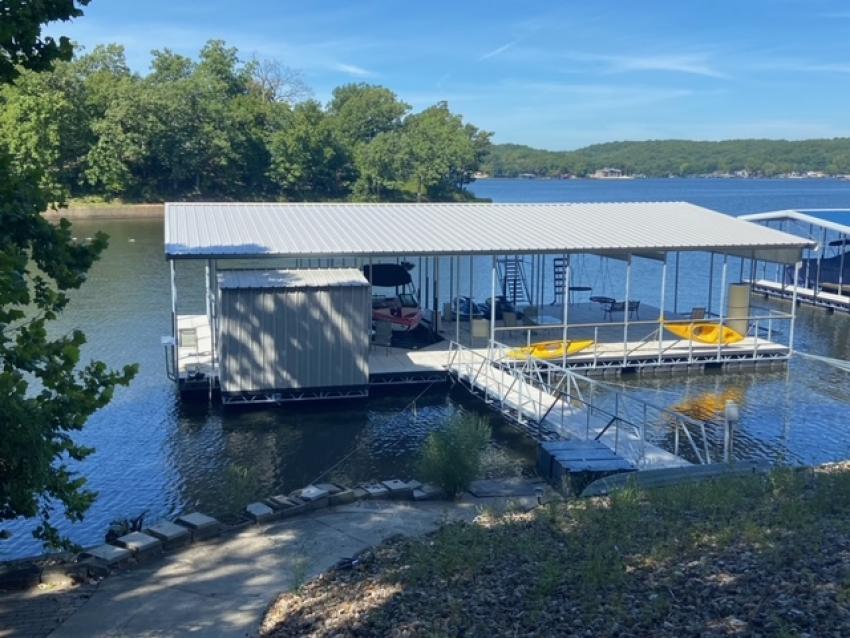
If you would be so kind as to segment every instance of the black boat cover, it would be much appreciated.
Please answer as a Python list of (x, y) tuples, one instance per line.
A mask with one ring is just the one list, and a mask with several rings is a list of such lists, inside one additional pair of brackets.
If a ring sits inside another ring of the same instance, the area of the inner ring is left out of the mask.
[(373, 264), (371, 267), (368, 265), (363, 266), (363, 273), (373, 286), (386, 287), (390, 287), (403, 286), (412, 283), (410, 272), (402, 265), (396, 264)]

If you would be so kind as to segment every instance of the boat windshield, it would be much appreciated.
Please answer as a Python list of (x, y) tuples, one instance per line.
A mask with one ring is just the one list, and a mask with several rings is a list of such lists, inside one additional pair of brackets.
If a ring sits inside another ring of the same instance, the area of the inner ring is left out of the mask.
[(399, 301), (403, 307), (418, 307), (418, 302), (416, 298), (413, 294), (409, 293), (403, 293), (399, 295)]

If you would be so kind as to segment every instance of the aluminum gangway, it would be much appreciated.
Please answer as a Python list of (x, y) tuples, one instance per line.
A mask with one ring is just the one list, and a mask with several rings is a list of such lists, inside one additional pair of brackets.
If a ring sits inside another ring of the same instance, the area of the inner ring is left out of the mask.
[(510, 421), (521, 426), (539, 441), (570, 439), (600, 441), (640, 470), (711, 463), (713, 457), (728, 461), (731, 455), (731, 433), (728, 427), (711, 422), (700, 421), (656, 405), (599, 381), (581, 375), (557, 362), (529, 357), (517, 360), (509, 356), (510, 347), (494, 341), (487, 350), (474, 350), (452, 341), (447, 369), (450, 375)]

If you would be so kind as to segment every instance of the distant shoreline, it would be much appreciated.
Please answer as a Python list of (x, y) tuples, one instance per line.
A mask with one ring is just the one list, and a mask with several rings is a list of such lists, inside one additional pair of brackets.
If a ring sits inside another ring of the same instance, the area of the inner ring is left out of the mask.
[(52, 221), (57, 221), (63, 217), (70, 220), (121, 219), (160, 219), (164, 217), (164, 204), (99, 204), (88, 206), (73, 206), (56, 210), (44, 211), (43, 216)]

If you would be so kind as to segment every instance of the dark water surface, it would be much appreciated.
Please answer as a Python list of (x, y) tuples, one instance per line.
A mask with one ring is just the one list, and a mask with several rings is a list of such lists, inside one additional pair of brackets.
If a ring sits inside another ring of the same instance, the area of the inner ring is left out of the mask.
[[(149, 521), (194, 507), (220, 514), (245, 502), (250, 497), (295, 489), (335, 464), (334, 477), (351, 481), (409, 475), (423, 438), (458, 411), (485, 412), (462, 392), (436, 387), (410, 405), (421, 387), (404, 394), (373, 398), (366, 402), (317, 408), (282, 408), (223, 412), (220, 407), (178, 402), (173, 385), (166, 379), (160, 337), (169, 333), (169, 288), (160, 220), (75, 222), (75, 234), (83, 239), (101, 228), (111, 236), (111, 246), (54, 329), (58, 334), (79, 326), (89, 337), (85, 354), (115, 366), (137, 361), (141, 370), (130, 388), (120, 390), (111, 405), (94, 415), (78, 439), (98, 451), (78, 467), (100, 496), (81, 525), (59, 525), (82, 545), (99, 542), (110, 520), (147, 511)], [(724, 395), (740, 399), (743, 414), (736, 455), (808, 463), (850, 458), (848, 374), (818, 363), (796, 358), (787, 372), (762, 372), (731, 375), (710, 374), (660, 379), (629, 378), (630, 391), (651, 398), (655, 403), (709, 413)], [(795, 207), (816, 208), (850, 208), (850, 183), (837, 181), (711, 180), (627, 180), (623, 181), (485, 180), (472, 185), (477, 195), (500, 201), (636, 201), (685, 200), (734, 214)], [(803, 307), (799, 312), (797, 346), (806, 351), (850, 360), (850, 319)], [(618, 291), (622, 283), (621, 265), (588, 258), (576, 266), (576, 274), (601, 293)], [(696, 259), (682, 275), (678, 301), (681, 308), (704, 304), (706, 259)], [(0, 543), (0, 558), (34, 554), (41, 548), (28, 534), (33, 525), (23, 521), (12, 526), (13, 539)], [(635, 262), (635, 289), (656, 306), (658, 264)], [(179, 277), (184, 301), (200, 306), (201, 269), (180, 266)], [(497, 438), (518, 454), (529, 455), (528, 442), (493, 417)], [(486, 262), (475, 264), (477, 298), (490, 295)], [(673, 304), (669, 290), (665, 306)]]

